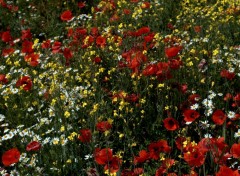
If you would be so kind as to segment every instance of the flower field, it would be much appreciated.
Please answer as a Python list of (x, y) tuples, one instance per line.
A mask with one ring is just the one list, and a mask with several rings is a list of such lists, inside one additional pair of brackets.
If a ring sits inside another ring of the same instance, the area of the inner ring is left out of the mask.
[(56, 175), (65, 176), (180, 176), (240, 176), (240, 4), (239, 0), (130, 0), (102, 0), (70, 1), (58, 0), (44, 1), (32, 0), (0, 0), (0, 157), (0, 173), (4, 176), (40, 176)]

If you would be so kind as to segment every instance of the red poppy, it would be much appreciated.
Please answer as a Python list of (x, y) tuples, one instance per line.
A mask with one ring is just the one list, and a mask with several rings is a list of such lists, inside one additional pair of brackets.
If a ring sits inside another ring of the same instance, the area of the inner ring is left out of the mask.
[(155, 75), (157, 71), (157, 69), (158, 69), (156, 64), (149, 64), (151, 65), (147, 65), (147, 67), (142, 71), (144, 72), (142, 72), (144, 76), (148, 76)]
[(188, 85), (186, 84), (180, 84), (179, 86), (178, 84), (178, 89), (181, 93), (185, 94), (186, 93), (188, 89)]
[(135, 156), (134, 159), (134, 164), (142, 163), (149, 159), (149, 155), (147, 151), (146, 150), (142, 150), (139, 152), (139, 156)]
[(101, 148), (96, 148), (94, 154), (94, 158), (97, 164), (102, 165), (108, 164), (113, 158), (112, 150), (109, 148), (99, 149)]
[(155, 34), (156, 33), (151, 33), (146, 36), (144, 36), (144, 41), (147, 43), (149, 43), (153, 41)]
[(10, 31), (6, 31), (4, 32), (3, 32), (1, 37), (3, 42), (9, 42), (13, 40), (12, 36), (11, 35)]
[(135, 36), (140, 36), (146, 34), (150, 32), (150, 28), (148, 27), (143, 27), (139, 29), (135, 32)]
[(165, 49), (165, 53), (167, 58), (171, 58), (177, 56), (179, 52), (182, 48), (181, 46), (173, 46), (175, 47), (167, 48)]
[(214, 139), (212, 138), (205, 138), (201, 139), (201, 140), (198, 144), (199, 150), (204, 153), (205, 153), (211, 150), (214, 146)]
[(164, 174), (165, 172), (166, 174), (167, 169), (166, 168), (161, 166), (161, 167), (158, 168), (155, 173), (155, 176), (163, 176)]
[(78, 2), (78, 7), (80, 8), (84, 8), (86, 6), (85, 2)]
[(174, 159), (165, 159), (162, 164), (161, 167), (158, 168), (155, 174), (155, 176), (161, 176), (165, 173), (166, 173), (169, 168), (175, 163)]
[(80, 36), (85, 36), (87, 33), (87, 29), (85, 28), (80, 27), (76, 29), (75, 32), (75, 37), (76, 35), (78, 39), (79, 37)]
[(15, 12), (18, 11), (18, 6), (11, 5), (7, 5), (7, 8), (11, 11)]
[(8, 56), (12, 54), (13, 52), (14, 54), (15, 49), (13, 48), (6, 48), (2, 50), (2, 55), (4, 56)]
[(174, 165), (175, 161), (176, 160), (168, 158), (164, 160), (163, 159), (162, 166), (162, 167), (166, 167), (164, 168), (168, 169), (172, 166)]
[(194, 31), (197, 33), (201, 32), (202, 28), (201, 26), (194, 26)]
[(214, 162), (219, 165), (227, 165), (229, 158), (233, 157), (232, 156), (231, 154), (225, 151), (219, 151), (221, 150), (217, 151), (215, 149), (215, 152), (212, 152), (213, 158), (214, 158)]
[(18, 87), (22, 86), (25, 91), (29, 91), (32, 87), (32, 81), (30, 77), (28, 76), (24, 76), (20, 78), (19, 78), (17, 82), (16, 83), (16, 87)]
[(3, 1), (5, 0), (0, 0), (0, 5), (5, 8), (7, 7), (7, 3), (5, 2)]
[(216, 176), (240, 176), (239, 172), (237, 171), (239, 170), (235, 170), (235, 171), (226, 166), (222, 165), (224, 166), (221, 166), (219, 171), (216, 173)]
[(52, 46), (51, 49), (52, 47), (52, 53), (56, 54), (57, 53), (61, 52), (63, 50), (61, 49), (62, 43), (58, 41), (55, 41)]
[(72, 19), (73, 18), (72, 13), (70, 10), (67, 10), (63, 12), (60, 17), (62, 21), (68, 21)]
[(18, 162), (20, 158), (20, 152), (17, 148), (13, 148), (9, 150), (4, 153), (3, 152), (2, 158), (2, 162), (4, 166), (10, 166), (10, 165)]
[(92, 27), (91, 30), (91, 35), (93, 36), (97, 36), (99, 34), (98, 27)]
[(179, 150), (183, 150), (184, 146), (183, 148), (183, 143), (188, 140), (184, 137), (177, 137), (175, 141), (175, 143), (177, 147)]
[(186, 110), (185, 110), (183, 114), (184, 118), (185, 121), (188, 122), (192, 122), (198, 118), (199, 118), (200, 115), (196, 110), (188, 109)]
[(144, 169), (142, 168), (134, 168), (133, 173), (134, 171), (134, 175), (138, 176), (144, 173)]
[(150, 8), (150, 3), (148, 2), (143, 2), (141, 6), (141, 8), (145, 9)]
[(159, 81), (161, 81), (172, 78), (172, 76), (170, 70), (169, 63), (165, 62), (160, 62), (158, 63), (157, 64), (157, 70), (156, 74)]
[(137, 102), (139, 99), (139, 95), (132, 93), (134, 94), (127, 95), (125, 98), (126, 101), (129, 102)]
[(98, 64), (101, 63), (102, 59), (100, 57), (96, 57), (93, 59), (94, 63)]
[(73, 55), (72, 51), (68, 48), (66, 48), (63, 50), (63, 54), (66, 60), (66, 63), (64, 64), (69, 65), (70, 64), (69, 61), (73, 56)]
[(171, 151), (171, 147), (169, 147), (166, 140), (159, 140), (159, 141), (151, 143), (152, 144), (149, 144), (148, 148), (149, 152), (149, 156), (151, 159), (158, 160), (160, 156), (158, 155), (162, 152), (163, 152), (167, 153)]
[(123, 9), (123, 13), (127, 15), (131, 14), (131, 11), (128, 9)]
[(101, 47), (105, 47), (106, 43), (106, 38), (102, 36), (98, 36), (96, 39), (96, 42), (97, 46)]
[[(221, 138), (211, 138), (208, 148), (209, 148), (209, 150), (214, 157), (214, 162), (221, 165), (226, 163), (229, 157), (230, 159), (231, 155), (231, 154), (228, 153), (229, 149), (228, 145), (226, 144), (224, 140), (225, 140), (224, 137), (219, 137)], [(201, 148), (200, 150), (202, 150)]]
[(118, 21), (120, 18), (117, 14), (113, 14), (110, 18), (109, 21), (112, 22)]
[(120, 160), (117, 156), (113, 156), (115, 157), (111, 157), (113, 158), (107, 163), (106, 164), (104, 167), (104, 170), (107, 170), (111, 172), (109, 173), (115, 173), (119, 170), (122, 160), (121, 162), (121, 158)]
[(163, 120), (164, 126), (167, 130), (172, 131), (174, 131), (178, 129), (179, 128), (179, 124), (178, 121), (171, 117), (169, 117)]
[(89, 143), (90, 142), (92, 138), (92, 134), (90, 129), (82, 129), (81, 128), (80, 133), (81, 134), (78, 139), (82, 142), (85, 143)]
[(199, 150), (198, 146), (194, 146), (196, 147), (192, 147), (191, 150), (184, 153), (184, 157), (183, 157), (186, 162), (187, 162), (189, 166), (196, 167), (198, 167), (204, 164), (205, 160), (205, 156), (204, 153), (203, 153)]
[(240, 101), (240, 93), (239, 93), (235, 96), (234, 96), (233, 100), (236, 101)]
[(101, 121), (103, 122), (98, 122), (96, 125), (96, 129), (101, 132), (104, 132), (112, 128), (112, 125), (107, 121)]
[(128, 169), (125, 169), (121, 171), (121, 176), (135, 176), (133, 171), (132, 171)]
[(94, 41), (94, 37), (90, 35), (91, 36), (85, 36), (83, 46), (82, 44), (81, 48), (86, 48), (91, 45)]
[(7, 79), (5, 74), (0, 74), (0, 84), (7, 84), (8, 83), (8, 79)]
[[(189, 171), (189, 174), (182, 174), (182, 176), (200, 176), (194, 171), (194, 167), (190, 169), (192, 170)], [(209, 175), (208, 175), (206, 176), (211, 176)]]
[(169, 65), (171, 69), (176, 70), (180, 68), (183, 63), (182, 62), (180, 59), (181, 58), (176, 58), (174, 59), (170, 59), (169, 61)]
[(22, 30), (21, 32), (22, 34), (21, 39), (23, 40), (28, 39), (32, 39), (32, 35), (30, 31), (30, 29), (26, 29), (28, 30)]
[(74, 33), (74, 32), (73, 28), (68, 28), (68, 32), (67, 35), (68, 37), (72, 37)]
[(50, 44), (51, 41), (49, 40), (44, 41), (41, 45), (42, 49), (45, 49), (50, 48), (51, 45)]
[(200, 95), (196, 94), (191, 94), (193, 95), (189, 95), (188, 100), (191, 104), (193, 104), (197, 103), (200, 99)]
[(168, 23), (167, 26), (167, 28), (173, 30), (174, 29), (174, 25), (172, 23)]
[(29, 151), (36, 151), (40, 150), (41, 146), (41, 144), (37, 141), (33, 141), (31, 142), (26, 146), (26, 150)]
[(141, 60), (140, 60), (136, 57), (134, 57), (130, 62), (128, 65), (129, 68), (133, 70), (133, 71), (138, 70), (138, 68), (141, 64)]
[(234, 79), (235, 75), (235, 73), (233, 72), (231, 72), (225, 69), (223, 69), (220, 74), (221, 76), (222, 77), (227, 79), (230, 80)]
[(33, 53), (34, 52), (33, 47), (33, 43), (31, 41), (25, 40), (24, 40), (22, 44), (22, 51), (21, 49), (22, 53)]
[(236, 143), (232, 145), (230, 152), (234, 158), (240, 158), (240, 143), (238, 144), (237, 145)]
[(240, 93), (239, 93), (233, 97), (234, 103), (232, 105), (233, 107), (240, 106)]
[(213, 112), (215, 113), (212, 114), (212, 118), (213, 122), (217, 125), (223, 125), (223, 124), (227, 118), (227, 117), (223, 111), (221, 110), (217, 110)]
[(228, 150), (228, 146), (225, 142), (225, 138), (223, 137), (218, 138), (216, 139), (217, 138), (212, 138), (214, 147), (213, 146), (212, 150), (218, 149), (222, 151), (224, 151)]
[(40, 54), (31, 53), (27, 55), (25, 55), (24, 60), (29, 63), (29, 65), (33, 66), (37, 66), (39, 62), (38, 63), (39, 55)]

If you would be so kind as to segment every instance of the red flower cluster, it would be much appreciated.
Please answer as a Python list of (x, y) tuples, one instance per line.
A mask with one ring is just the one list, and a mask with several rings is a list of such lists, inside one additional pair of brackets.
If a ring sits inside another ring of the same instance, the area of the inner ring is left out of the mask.
[(114, 94), (110, 93), (109, 94), (109, 95), (113, 101), (114, 102), (115, 102), (120, 99), (122, 100), (122, 99), (126, 101), (131, 103), (135, 103), (138, 102), (139, 98), (139, 95), (135, 94), (136, 93), (128, 94), (124, 93), (123, 91), (120, 91)]
[(177, 56), (182, 47), (178, 46), (174, 46), (176, 47), (166, 48), (165, 51), (166, 57), (168, 58), (168, 62), (159, 62), (155, 64), (148, 64), (142, 72), (143, 75), (148, 76), (157, 76), (158, 80), (161, 81), (169, 79), (173, 78), (172, 77), (171, 69), (172, 70), (176, 70), (180, 68), (182, 64), (182, 61), (179, 56), (178, 58)]
[[(174, 159), (166, 159), (164, 160), (163, 160), (162, 164), (156, 171), (155, 176), (161, 176), (165, 174), (169, 168), (174, 165), (175, 161)], [(173, 173), (168, 173), (169, 176), (174, 176), (177, 174)]]
[(114, 173), (118, 171), (120, 167), (121, 163), (121, 161), (118, 157), (114, 156), (113, 155), (112, 150), (109, 148), (99, 149), (101, 148), (96, 148), (94, 154), (94, 158), (97, 164), (101, 165), (105, 165), (104, 168), (105, 170), (109, 170), (112, 173)]
[(221, 138), (204, 138), (197, 144), (193, 142), (186, 140), (186, 138), (179, 138), (176, 141), (177, 146), (179, 150), (183, 151), (184, 155), (184, 159), (188, 164), (190, 166), (194, 167), (198, 167), (204, 164), (207, 153), (208, 151), (212, 157), (213, 155), (214, 161), (217, 164), (226, 165), (227, 163), (227, 159), (231, 157), (233, 153), (238, 155), (238, 148), (236, 151), (236, 146), (233, 146), (230, 155), (228, 145), (224, 142), (224, 138), (223, 137)]
[(24, 60), (25, 58), (25, 61), (29, 63), (29, 65), (34, 67), (38, 65), (39, 63), (38, 59), (39, 61), (39, 54), (30, 53), (30, 54), (25, 55)]
[(5, 8), (12, 12), (14, 12), (18, 11), (18, 6), (15, 6), (15, 5), (4, 2), (4, 0), (0, 0), (0, 3), (1, 7)]
[(184, 153), (184, 159), (188, 164), (190, 166), (194, 167), (198, 167), (204, 164), (205, 160), (205, 156), (206, 157), (204, 152), (202, 152), (202, 150), (198, 147), (200, 146), (192, 146), (194, 147), (189, 147), (188, 151)]
[(171, 147), (169, 146), (168, 145), (167, 141), (162, 139), (156, 142), (151, 142), (153, 143), (149, 144), (148, 148), (149, 152), (149, 158), (154, 160), (158, 160), (160, 156), (160, 153), (169, 153), (171, 151)]
[(221, 166), (219, 170), (216, 174), (216, 176), (240, 176), (239, 172), (237, 171), (239, 170), (235, 170), (235, 171), (226, 166), (222, 165), (224, 166)]
[(225, 78), (229, 80), (233, 80), (235, 76), (235, 73), (233, 72), (231, 72), (225, 69), (223, 69), (220, 74), (221, 76), (221, 77)]

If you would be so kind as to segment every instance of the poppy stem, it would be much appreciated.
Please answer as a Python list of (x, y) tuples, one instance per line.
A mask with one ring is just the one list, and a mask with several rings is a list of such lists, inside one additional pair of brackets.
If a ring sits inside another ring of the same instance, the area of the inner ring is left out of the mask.
[(206, 172), (205, 163), (203, 165), (203, 175), (206, 176)]

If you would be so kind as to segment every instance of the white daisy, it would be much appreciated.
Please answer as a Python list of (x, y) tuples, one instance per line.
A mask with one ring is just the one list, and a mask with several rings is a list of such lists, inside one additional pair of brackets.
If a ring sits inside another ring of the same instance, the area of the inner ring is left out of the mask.
[(236, 138), (240, 137), (240, 129), (238, 129), (238, 130), (234, 135), (235, 139)]
[(230, 120), (231, 119), (235, 117), (235, 112), (231, 111), (230, 110), (227, 114), (227, 116)]

